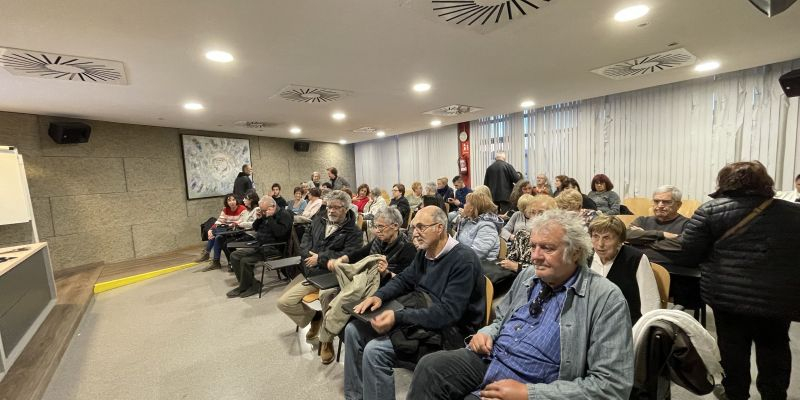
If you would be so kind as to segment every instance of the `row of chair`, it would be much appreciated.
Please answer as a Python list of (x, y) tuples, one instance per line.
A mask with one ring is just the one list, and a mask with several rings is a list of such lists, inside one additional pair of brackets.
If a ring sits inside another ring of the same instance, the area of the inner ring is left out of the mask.
[[(635, 216), (648, 216), (653, 215), (652, 206), (652, 199), (639, 197), (632, 197), (623, 199), (623, 203)], [(701, 205), (701, 201), (690, 199), (682, 200), (682, 204), (678, 211), (678, 213), (688, 218), (691, 218), (696, 209)]]

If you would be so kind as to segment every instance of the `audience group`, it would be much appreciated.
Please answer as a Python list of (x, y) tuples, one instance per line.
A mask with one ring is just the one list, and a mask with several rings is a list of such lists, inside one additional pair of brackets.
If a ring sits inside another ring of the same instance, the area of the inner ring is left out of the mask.
[[(300, 263), (276, 305), (299, 329), (308, 326), (306, 340), (318, 340), (320, 361), (327, 365), (336, 358), (332, 340), (339, 335), (345, 346), (344, 394), (347, 399), (395, 399), (394, 367), (415, 366), (408, 399), (459, 399), (470, 398), (627, 399), (634, 385), (634, 341), (631, 328), (647, 313), (663, 307), (651, 262), (676, 270), (695, 271), (699, 279), (674, 274), (671, 295), (675, 304), (711, 306), (716, 322), (720, 362), (726, 373), (722, 382), (728, 399), (748, 399), (750, 383), (750, 345), (755, 342), (759, 367), (758, 389), (764, 398), (786, 398), (791, 368), (788, 332), (791, 321), (800, 321), (800, 275), (793, 270), (800, 239), (800, 176), (796, 177), (796, 193), (775, 193), (767, 171), (758, 161), (732, 163), (720, 170), (712, 200), (700, 206), (690, 219), (679, 214), (683, 193), (673, 184), (653, 189), (651, 216), (639, 216), (627, 224), (619, 218), (621, 201), (609, 177), (600, 173), (591, 178), (589, 194), (583, 194), (576, 179), (557, 174), (552, 185), (545, 174), (536, 175), (535, 182), (524, 179), (505, 159), (505, 153), (499, 150), (480, 187), (466, 188), (463, 176), (443, 177), (426, 183), (394, 184), (389, 191), (363, 183), (353, 192), (335, 168), (327, 168), (329, 182), (321, 182), (319, 171), (293, 189), (291, 201), (281, 198), (281, 185), (274, 183), (270, 195), (260, 199), (253, 188), (250, 165), (245, 165), (217, 220), (206, 233), (208, 241), (199, 261), (211, 260), (206, 270), (222, 268), (220, 256), (224, 251), (239, 284), (227, 297), (249, 297), (262, 291), (253, 271), (258, 262), (284, 255), (282, 246), (293, 232), (298, 236)], [(307, 278), (331, 273), (340, 285), (319, 291)], [(317, 292), (322, 310), (311, 308), (302, 299)], [(487, 308), (487, 288), (496, 284), (494, 309)], [(504, 271), (508, 284), (493, 283), (491, 271)], [(228, 248), (232, 242), (247, 242), (248, 247)]]

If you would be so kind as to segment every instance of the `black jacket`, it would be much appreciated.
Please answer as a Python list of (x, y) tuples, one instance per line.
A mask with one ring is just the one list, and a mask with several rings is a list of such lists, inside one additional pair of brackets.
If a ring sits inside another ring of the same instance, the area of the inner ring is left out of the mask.
[(253, 189), (253, 183), (249, 175), (243, 172), (240, 172), (234, 182), (233, 192), (237, 199), (241, 201), (244, 197), (248, 190)]
[(683, 234), (682, 245), (688, 256), (700, 263), (702, 276), (700, 282), (702, 299), (714, 309), (734, 313), (786, 319), (800, 322), (800, 274), (797, 269), (800, 258), (800, 205), (776, 199), (758, 216), (736, 234), (724, 240), (719, 240), (728, 229), (736, 225), (767, 198), (752, 196), (738, 197), (721, 197), (703, 204), (696, 211)]
[(287, 241), (293, 224), (293, 217), (290, 212), (283, 209), (278, 209), (272, 216), (268, 217), (257, 218), (253, 223), (253, 228), (256, 233), (256, 238), (259, 244), (274, 243), (281, 243)]
[(401, 214), (403, 221), (403, 223), (401, 227), (406, 228), (407, 226), (408, 217), (410, 213), (410, 205), (407, 199), (403, 195), (397, 199), (392, 199), (389, 206), (395, 206)]
[(513, 188), (514, 184), (517, 180), (517, 173), (513, 166), (506, 162), (501, 160), (497, 160), (487, 168), (484, 180), (484, 185), (488, 186), (492, 194), (492, 197), (495, 203), (500, 202), (509, 202), (509, 198)]
[(320, 274), (327, 272), (327, 263), (330, 259), (334, 259), (357, 250), (363, 245), (363, 233), (355, 224), (355, 217), (352, 211), (348, 211), (346, 215), (345, 220), (339, 228), (329, 236), (325, 237), (327, 221), (327, 215), (321, 215), (318, 213), (304, 233), (300, 246), (300, 255), (303, 261), (309, 256), (309, 251), (318, 254), (318, 260), (317, 265), (307, 270), (307, 272), (313, 275)]

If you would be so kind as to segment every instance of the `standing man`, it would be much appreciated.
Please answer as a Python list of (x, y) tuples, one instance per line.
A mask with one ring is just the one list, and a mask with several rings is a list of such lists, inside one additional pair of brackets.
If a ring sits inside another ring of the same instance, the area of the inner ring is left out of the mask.
[(512, 206), (509, 200), (514, 184), (517, 180), (517, 171), (510, 164), (506, 162), (506, 152), (502, 150), (495, 151), (495, 162), (487, 168), (484, 180), (484, 185), (488, 186), (492, 194), (493, 201), (498, 207), (498, 213), (502, 214), (508, 211)]
[(237, 176), (234, 183), (233, 192), (238, 201), (241, 203), (246, 193), (250, 190), (254, 188), (254, 184), (251, 177), (252, 173), (252, 168), (250, 164), (244, 164), (242, 167), (242, 171)]
[(340, 190), (343, 188), (349, 188), (350, 186), (349, 182), (342, 178), (338, 176), (338, 171), (336, 167), (331, 167), (327, 169), (329, 180), (333, 190)]

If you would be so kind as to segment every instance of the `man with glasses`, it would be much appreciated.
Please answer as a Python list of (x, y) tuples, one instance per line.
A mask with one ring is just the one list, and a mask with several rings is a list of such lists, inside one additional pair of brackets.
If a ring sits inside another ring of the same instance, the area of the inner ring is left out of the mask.
[[(301, 263), (307, 275), (315, 275), (327, 272), (328, 261), (350, 253), (361, 247), (363, 243), (362, 231), (355, 226), (355, 214), (348, 209), (352, 198), (342, 191), (336, 190), (331, 192), (327, 198), (326, 215), (315, 217), (305, 231), (300, 246)], [(306, 340), (312, 340), (317, 337), (324, 318), (323, 312), (312, 309), (302, 301), (306, 295), (317, 292), (317, 288), (306, 281), (304, 275), (298, 275), (288, 286), (277, 302), (277, 307), (296, 323), (299, 328), (312, 324), (306, 335)], [(327, 309), (328, 304), (337, 293), (339, 289), (329, 289), (319, 292), (319, 299), (323, 310)]]
[[(428, 333), (438, 334), (444, 348), (454, 348), (461, 344), (464, 337), (474, 332), (483, 323), (485, 306), (485, 283), (479, 261), (473, 250), (461, 244), (447, 234), (447, 217), (443, 210), (435, 206), (427, 206), (420, 210), (411, 222), (414, 228), (413, 241), (418, 251), (410, 265), (377, 291), (354, 308), (355, 313), (376, 310), (385, 302), (396, 299), (407, 307), (398, 311), (387, 310), (380, 313), (368, 324), (354, 319), (345, 329), (345, 399), (395, 399), (395, 388), (393, 370), (396, 360), (409, 360), (407, 356), (415, 357), (411, 361), (416, 362), (418, 353), (412, 355), (403, 351), (397, 352), (393, 344), (401, 334), (404, 338), (408, 328), (415, 327)], [(410, 299), (415, 299), (426, 306), (409, 307)], [(420, 343), (420, 351), (429, 347)], [(392, 330), (391, 338), (386, 335)]]
[(674, 265), (685, 266), (691, 263), (684, 255), (681, 248), (681, 236), (689, 219), (679, 214), (678, 210), (681, 206), (682, 193), (676, 186), (665, 185), (656, 189), (653, 194), (653, 216), (639, 216), (630, 225), (626, 234), (627, 242), (645, 253), (651, 262), (663, 265)]
[(408, 397), (412, 399), (462, 399), (466, 398), (519, 399), (628, 399), (633, 382), (633, 349), (630, 318), (626, 302), (618, 287), (588, 268), (585, 263), (591, 251), (591, 243), (581, 219), (565, 210), (550, 210), (533, 220), (531, 232), (531, 266), (520, 273), (510, 291), (496, 307), (496, 318), (492, 324), (483, 328), (466, 342), (466, 347), (457, 350), (437, 352), (423, 357), (415, 369)]
[[(329, 260), (327, 264), (329, 270), (333, 272), (340, 263), (356, 263), (370, 255), (382, 255), (382, 259), (378, 263), (377, 268), (380, 275), (380, 286), (384, 286), (395, 276), (403, 271), (411, 262), (416, 254), (416, 250), (405, 235), (400, 234), (400, 227), (403, 223), (403, 219), (398, 209), (384, 207), (375, 212), (371, 229), (375, 235), (374, 239), (358, 250), (344, 255), (334, 260)], [(333, 339), (340, 331), (332, 331), (327, 322), (333, 319), (332, 313), (342, 314), (343, 310), (330, 309), (326, 313), (325, 321), (319, 331), (320, 349), (320, 356), (323, 364), (328, 364), (333, 361), (335, 355), (333, 351)]]

